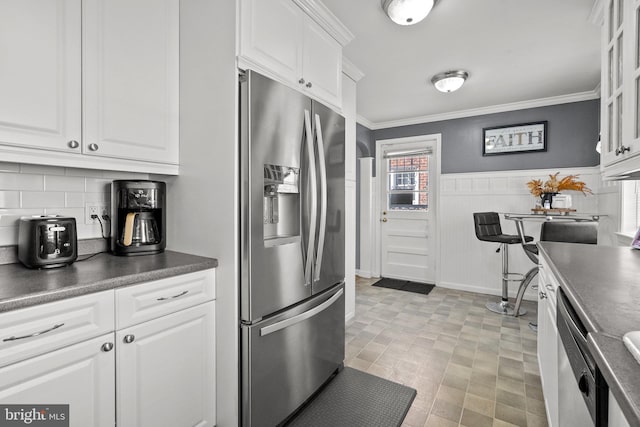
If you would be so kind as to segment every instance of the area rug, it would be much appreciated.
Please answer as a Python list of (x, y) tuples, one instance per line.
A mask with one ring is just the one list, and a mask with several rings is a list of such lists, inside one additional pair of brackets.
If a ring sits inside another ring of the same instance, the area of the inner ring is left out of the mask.
[(383, 278), (371, 286), (374, 286), (405, 291), (417, 293), (421, 294), (426, 295), (436, 286), (432, 284), (427, 284), (414, 282), (410, 281), (387, 278)]
[(335, 376), (295, 417), (286, 424), (287, 427), (400, 427), (416, 395), (417, 390), (346, 366), (342, 371)]

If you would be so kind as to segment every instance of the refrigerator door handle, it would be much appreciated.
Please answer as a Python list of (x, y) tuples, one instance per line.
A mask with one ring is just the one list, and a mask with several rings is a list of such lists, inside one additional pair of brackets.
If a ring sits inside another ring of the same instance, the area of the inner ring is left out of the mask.
[(344, 294), (344, 290), (340, 289), (336, 294), (321, 304), (307, 311), (282, 321), (273, 324), (260, 329), (260, 336), (265, 336), (306, 320), (329, 308), (329, 307)]
[(311, 184), (310, 188), (311, 194), (310, 200), (311, 202), (311, 214), (309, 230), (306, 230), (309, 234), (307, 249), (305, 255), (305, 286), (312, 285), (312, 270), (314, 255), (316, 233), (317, 211), (317, 187), (316, 168), (315, 151), (312, 137), (311, 116), (309, 110), (304, 109), (304, 118), (308, 157), (309, 155), (309, 177)]
[(326, 163), (320, 115), (315, 114), (315, 127), (317, 139), (318, 151), (318, 163), (320, 175), (320, 205), (321, 203), (320, 216), (319, 233), (314, 276), (314, 281), (318, 281), (320, 278), (321, 265), (323, 256), (326, 229), (327, 211), (327, 182)]

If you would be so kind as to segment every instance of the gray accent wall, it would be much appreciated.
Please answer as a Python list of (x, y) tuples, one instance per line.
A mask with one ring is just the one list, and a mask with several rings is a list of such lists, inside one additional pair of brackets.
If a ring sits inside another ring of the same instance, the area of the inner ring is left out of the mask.
[[(600, 121), (600, 99), (592, 100), (455, 119), (383, 129), (371, 130), (358, 123), (356, 131), (356, 157), (375, 157), (375, 140), (390, 139), (431, 134), (442, 134), (441, 173), (477, 172), (511, 170), (559, 168), (595, 166), (599, 164), (599, 154), (594, 150), (599, 137)], [(487, 156), (482, 156), (483, 140), (483, 128), (534, 122), (547, 121), (547, 151)], [(356, 268), (360, 268), (360, 229), (359, 222), (356, 228)], [(358, 182), (356, 186), (356, 213), (358, 222), (360, 217), (360, 187)], [(359, 162), (357, 162), (357, 176), (359, 180)]]
[[(442, 134), (441, 170), (442, 174), (449, 173), (474, 172), (594, 166), (599, 165), (599, 156), (595, 149), (599, 134), (600, 99), (563, 104), (435, 122), (382, 129), (373, 131), (375, 140), (389, 139), (439, 133)], [(483, 128), (521, 124), (541, 121), (547, 121), (547, 152), (520, 153), (488, 156), (483, 156)]]

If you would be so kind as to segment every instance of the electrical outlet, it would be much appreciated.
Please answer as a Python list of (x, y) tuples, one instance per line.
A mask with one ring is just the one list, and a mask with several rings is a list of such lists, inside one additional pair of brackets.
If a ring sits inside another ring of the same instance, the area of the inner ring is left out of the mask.
[(85, 203), (85, 224), (98, 224), (98, 220), (90, 218), (93, 215), (97, 215), (101, 220), (103, 215), (108, 214), (107, 208), (106, 204), (97, 202), (98, 203)]

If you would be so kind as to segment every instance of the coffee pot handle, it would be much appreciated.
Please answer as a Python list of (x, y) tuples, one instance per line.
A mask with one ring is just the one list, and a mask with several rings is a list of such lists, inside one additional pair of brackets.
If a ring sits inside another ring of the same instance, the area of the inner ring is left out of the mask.
[(127, 247), (132, 244), (133, 234), (133, 229), (135, 217), (139, 213), (131, 212), (126, 215), (125, 221), (125, 225), (123, 239), (123, 243), (122, 241), (123, 246)]

